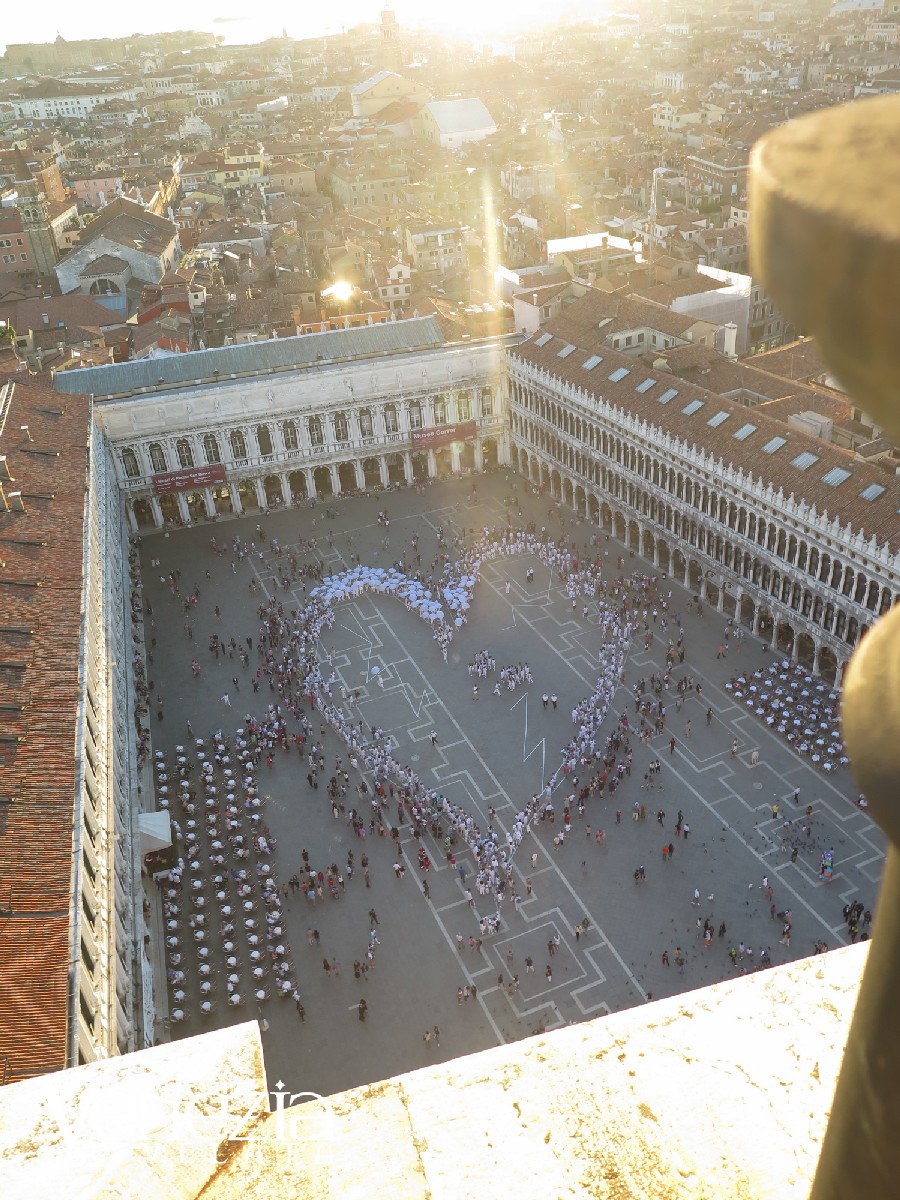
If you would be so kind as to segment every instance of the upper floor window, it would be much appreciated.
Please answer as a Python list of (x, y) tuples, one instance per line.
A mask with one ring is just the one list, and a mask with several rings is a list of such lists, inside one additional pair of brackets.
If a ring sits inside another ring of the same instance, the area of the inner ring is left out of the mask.
[(445, 399), (442, 395), (441, 397), (435, 397), (433, 403), (434, 420), (436, 424), (442, 424), (446, 422), (446, 403)]
[(256, 428), (256, 438), (260, 455), (267, 456), (273, 454), (273, 447), (271, 433), (267, 425), (261, 424)]
[(422, 428), (423, 421), (422, 416), (422, 409), (419, 402), (415, 401), (409, 404), (409, 421), (410, 429), (416, 430)]
[(141, 473), (136, 455), (133, 449), (129, 448), (125, 448), (122, 452), (122, 464), (126, 478), (135, 478), (139, 477)]
[(359, 413), (359, 423), (361, 436), (365, 438), (373, 436), (374, 428), (371, 410), (367, 409), (362, 409)]
[(208, 433), (203, 440), (203, 446), (207, 464), (212, 465), (221, 462), (221, 453), (219, 444), (217, 438), (214, 434)]
[(349, 440), (349, 429), (347, 417), (345, 413), (337, 413), (333, 417), (336, 442), (345, 442)]
[(150, 444), (149, 449), (149, 453), (152, 469), (156, 473), (164, 473), (168, 471), (168, 466), (164, 449), (160, 443), (155, 442)]
[(494, 411), (493, 402), (493, 394), (492, 389), (487, 388), (482, 391), (481, 400), (481, 412), (484, 417), (492, 416)]
[(389, 403), (384, 406), (383, 413), (386, 433), (390, 434), (398, 432), (398, 419), (396, 405)]
[(314, 416), (309, 419), (309, 433), (310, 441), (313, 446), (320, 446), (324, 444), (324, 436), (321, 418)]
[(230, 440), (233, 458), (238, 460), (247, 459), (247, 454), (246, 441), (241, 430), (233, 430), (230, 436)]
[(471, 402), (469, 396), (464, 394), (457, 395), (457, 420), (461, 422), (471, 420)]
[(176, 451), (180, 468), (190, 468), (194, 466), (194, 462), (192, 449), (187, 439), (182, 438), (177, 441), (176, 446)]
[(289, 451), (298, 449), (299, 441), (296, 423), (292, 420), (288, 420), (283, 423), (282, 430), (282, 435), (285, 449)]

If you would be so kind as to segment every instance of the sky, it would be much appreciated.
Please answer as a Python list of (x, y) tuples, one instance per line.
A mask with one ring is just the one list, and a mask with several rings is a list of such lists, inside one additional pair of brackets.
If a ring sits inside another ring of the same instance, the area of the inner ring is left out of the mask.
[[(222, 35), (228, 43), (256, 42), (281, 33), (283, 27), (291, 37), (302, 38), (337, 33), (344, 27), (380, 20), (381, 0), (339, 0), (335, 5), (259, 0), (253, 4), (231, 0), (161, 0), (141, 6), (102, 0), (87, 5), (73, 5), (70, 0), (47, 0), (36, 4), (8, 3), (0, 27), (1, 44), (53, 41), (59, 32), (65, 39), (126, 36), (136, 32), (150, 33), (188, 28)], [(563, 5), (548, 6), (544, 0), (395, 0), (394, 8), (398, 21), (464, 34), (474, 40), (505, 35), (534, 24), (546, 22), (550, 14), (559, 18)], [(602, 12), (602, 3), (583, 4), (583, 8)]]

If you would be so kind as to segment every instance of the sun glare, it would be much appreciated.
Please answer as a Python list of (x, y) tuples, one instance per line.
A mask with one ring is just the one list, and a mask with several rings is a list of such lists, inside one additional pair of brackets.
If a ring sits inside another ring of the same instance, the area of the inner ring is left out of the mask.
[[(471, 41), (483, 42), (494, 37), (509, 37), (527, 28), (547, 24), (552, 17), (545, 2), (535, 0), (491, 0), (486, 4), (481, 0), (457, 0), (452, 6), (430, 2), (417, 5), (408, 15), (411, 21), (448, 35)], [(401, 1), (395, 5), (399, 19), (403, 20), (403, 5)], [(558, 12), (552, 14), (553, 18), (560, 16)]]
[(332, 297), (340, 303), (345, 303), (352, 295), (354, 290), (353, 285), (346, 281), (338, 281), (328, 288), (323, 290), (322, 296), (328, 296)]

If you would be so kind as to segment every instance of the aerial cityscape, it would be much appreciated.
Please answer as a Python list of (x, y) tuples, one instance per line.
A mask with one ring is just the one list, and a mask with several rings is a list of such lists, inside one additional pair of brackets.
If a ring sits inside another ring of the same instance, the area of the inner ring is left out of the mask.
[(827, 107), (900, 92), (900, 2), (637, 3), (570, 6), (547, 22), (541, 5), (457, 7), (342, 5), (309, 29), (299, 17), (159, 5), (151, 31), (138, 14), (98, 11), (56, 31), (39, 12), (8, 23), (0, 83), (0, 1083), (11, 1084), (258, 1019), (268, 1079), (285, 1078), (325, 1096), (870, 939), (886, 844), (851, 773), (839, 725), (843, 676), (854, 647), (900, 594), (900, 449), (829, 369), (815, 338), (784, 316), (752, 265), (748, 165), (756, 141), (784, 122)]

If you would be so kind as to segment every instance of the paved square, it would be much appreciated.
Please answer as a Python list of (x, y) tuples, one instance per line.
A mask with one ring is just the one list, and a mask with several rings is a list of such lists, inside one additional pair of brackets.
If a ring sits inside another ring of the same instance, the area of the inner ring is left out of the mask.
[[(503, 902), (498, 933), (482, 936), (477, 919), (494, 912), (493, 898), (476, 892), (474, 856), (460, 844), (455, 867), (444, 843), (423, 835), (432, 868), (423, 874), (409, 823), (400, 824), (399, 849), (387, 838), (357, 838), (344, 816), (335, 820), (325, 788), (309, 787), (306, 763), (280, 752), (258, 772), (265, 822), (278, 844), (272, 859), (281, 886), (302, 867), (302, 850), (316, 868), (356, 861), (337, 897), (312, 905), (298, 892), (287, 896), (285, 918), (306, 1019), (290, 1000), (269, 1000), (258, 1011), (270, 1023), (264, 1038), (268, 1074), (296, 1091), (329, 1093), (529, 1034), (719, 980), (737, 972), (727, 951), (742, 942), (753, 950), (747, 970), (765, 947), (775, 962), (808, 955), (818, 939), (834, 947), (847, 937), (841, 906), (857, 898), (871, 908), (883, 863), (884, 839), (851, 800), (856, 793), (850, 773), (818, 774), (725, 688), (732, 674), (765, 666), (768, 657), (749, 635), (730, 661), (716, 658), (726, 622), (719, 614), (687, 612), (688, 594), (673, 584), (670, 610), (681, 613), (688, 653), (672, 684), (688, 672), (702, 685), (677, 710), (675, 693), (665, 693), (666, 731), (647, 744), (634, 741), (632, 770), (613, 798), (592, 796), (563, 844), (555, 845), (567, 783), (555, 792), (556, 824), (537, 821), (516, 852), (513, 868), (518, 904)], [(593, 689), (602, 637), (593, 602), (586, 617), (537, 559), (509, 558), (486, 563), (467, 619), (444, 660), (428, 626), (389, 597), (365, 593), (342, 603), (319, 648), (323, 672), (351, 718), (390, 732), (396, 758), (486, 827), (493, 807), (495, 827), (508, 832), (514, 815), (555, 771), (572, 732), (571, 708)], [(264, 674), (255, 693), (260, 604), (275, 594), (286, 610), (303, 607), (314, 578), (281, 581), (287, 558), (272, 551), (273, 537), (303, 565), (339, 572), (354, 561), (429, 572), (454, 532), (501, 524), (510, 484), (522, 506), (517, 520), (586, 545), (596, 531), (534, 494), (524, 481), (501, 472), (477, 478), (478, 503), (468, 502), (471, 481), (453, 481), (372, 498), (348, 498), (262, 517), (263, 541), (253, 516), (144, 538), (142, 556), (153, 691), (162, 697), (162, 720), (152, 716), (154, 746), (170, 757), (190, 725), (198, 738), (219, 727), (228, 733), (276, 699)], [(652, 645), (636, 635), (629, 648), (624, 681), (597, 737), (599, 749), (623, 712), (634, 714), (633, 684), (663, 667), (669, 635), (653, 626)], [(467, 666), (479, 649), (489, 651), (500, 668), (527, 661), (535, 682), (493, 696), (494, 674), (480, 681), (477, 701)], [(197, 975), (187, 970), (188, 1022), (171, 1028), (172, 1037), (226, 1022), (235, 1014), (222, 1003), (205, 1025), (198, 1014)], [(605, 576), (652, 568), (599, 534)], [(247, 665), (207, 650), (212, 634), (255, 646)], [(378, 917), (374, 970), (357, 980), (352, 963), (366, 960), (372, 906)], [(327, 729), (323, 783), (348, 751)], [(782, 922), (770, 917), (770, 904), (793, 913), (792, 944), (780, 945)], [(248, 558), (212, 551), (236, 537), (257, 545)], [(831, 884), (819, 878), (819, 856), (833, 846), (836, 866)], [(675, 837), (678, 810), (691, 827), (689, 838)], [(181, 597), (173, 596), (165, 577), (180, 570)], [(650, 761), (659, 758), (661, 771), (642, 787)], [(703, 919), (714, 926), (712, 944), (703, 949)], [(356, 771), (344, 804), (358, 805)], [(158, 996), (164, 987), (164, 965), (157, 945)], [(186, 613), (183, 601), (196, 584), (200, 598)], [(634, 802), (646, 804), (646, 820), (632, 820)], [(323, 958), (339, 963), (339, 974), (325, 974)], [(543, 692), (557, 694), (558, 707), (542, 705)], [(358, 1021), (357, 1006), (366, 997), (368, 1020)], [(683, 974), (675, 966), (676, 946), (685, 954)], [(765, 875), (774, 889), (771, 903), (761, 886)], [(358, 864), (369, 857), (370, 887)], [(159, 935), (158, 894), (150, 888)], [(808, 834), (803, 809), (814, 806)], [(437, 1024), (441, 1038), (422, 1038)], [(376, 519), (387, 507), (389, 528)]]

